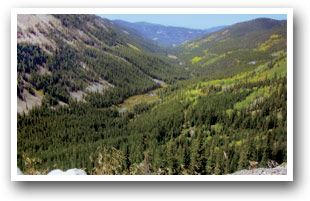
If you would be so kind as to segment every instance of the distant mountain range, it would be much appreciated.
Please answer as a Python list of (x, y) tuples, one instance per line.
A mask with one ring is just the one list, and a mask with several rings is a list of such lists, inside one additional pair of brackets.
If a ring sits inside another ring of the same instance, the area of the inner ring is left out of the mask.
[(124, 31), (128, 31), (127, 28), (134, 30), (139, 33), (143, 37), (153, 41), (157, 44), (163, 46), (177, 46), (185, 41), (193, 39), (199, 36), (217, 31), (229, 26), (220, 26), (214, 27), (207, 29), (193, 29), (181, 27), (167, 26), (156, 24), (149, 23), (145, 22), (140, 22), (132, 23), (120, 20), (113, 20), (114, 23), (121, 26)]

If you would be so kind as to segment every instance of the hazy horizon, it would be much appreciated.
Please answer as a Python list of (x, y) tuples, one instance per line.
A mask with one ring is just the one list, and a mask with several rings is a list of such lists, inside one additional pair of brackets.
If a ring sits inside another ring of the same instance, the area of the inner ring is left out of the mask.
[(188, 28), (195, 29), (207, 29), (219, 26), (231, 25), (237, 23), (252, 20), (258, 18), (268, 18), (278, 20), (285, 20), (287, 19), (286, 15), (280, 14), (98, 14), (98, 16), (112, 20), (121, 20), (134, 23), (139, 22), (145, 22), (149, 23), (162, 25), (167, 26), (171, 26)]

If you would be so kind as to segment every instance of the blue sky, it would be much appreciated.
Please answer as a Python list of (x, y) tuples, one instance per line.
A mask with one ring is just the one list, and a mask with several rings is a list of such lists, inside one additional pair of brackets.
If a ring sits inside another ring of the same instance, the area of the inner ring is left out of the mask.
[(286, 15), (272, 14), (105, 14), (99, 16), (113, 20), (118, 19), (130, 22), (141, 22), (141, 21), (169, 26), (174, 26), (191, 28), (204, 29), (224, 25), (229, 25), (240, 22), (262, 17), (275, 19), (280, 20), (286, 19)]

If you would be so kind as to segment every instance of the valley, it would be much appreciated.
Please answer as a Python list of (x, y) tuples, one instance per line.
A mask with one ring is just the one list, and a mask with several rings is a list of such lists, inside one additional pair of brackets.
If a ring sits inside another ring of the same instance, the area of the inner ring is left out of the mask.
[(120, 28), (124, 30), (124, 32), (129, 34), (131, 31), (135, 31), (139, 33), (143, 37), (150, 40), (156, 44), (167, 47), (175, 47), (181, 44), (182, 42), (191, 40), (205, 34), (215, 32), (225, 28), (229, 26), (219, 26), (208, 29), (193, 29), (181, 27), (167, 26), (160, 25), (158, 24), (154, 24), (143, 22), (130, 23), (125, 21), (119, 20), (113, 20), (113, 23), (117, 24)]
[(249, 167), (249, 161), (256, 161), (259, 168), (265, 168), (271, 160), (281, 165), (287, 163), (287, 80), (286, 21), (261, 18), (213, 29), (189, 39), (182, 34), (174, 34), (166, 27), (167, 35), (174, 36), (178, 42), (171, 41), (170, 47), (154, 43), (142, 30), (141, 26), (158, 27), (150, 24), (131, 24), (112, 21), (93, 15), (19, 15), (18, 19), (17, 70), (18, 74), (17, 81), (18, 110), (17, 117), (17, 159), (18, 167), (25, 174), (45, 174), (54, 169), (66, 170), (76, 168), (82, 169), (88, 174), (111, 174), (213, 175), (231, 174)]
[(160, 101), (159, 94), (159, 93), (162, 88), (157, 89), (153, 90), (152, 90), (144, 94), (143, 94), (132, 96), (124, 100), (125, 101), (116, 107), (119, 111), (121, 113), (125, 112), (126, 111), (131, 111), (135, 108), (134, 107), (140, 104), (146, 103), (147, 104), (156, 103), (154, 102)]

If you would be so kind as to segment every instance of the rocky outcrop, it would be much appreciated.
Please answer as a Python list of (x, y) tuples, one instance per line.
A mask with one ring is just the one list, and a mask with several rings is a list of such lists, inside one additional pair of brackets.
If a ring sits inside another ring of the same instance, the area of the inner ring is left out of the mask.
[(17, 168), (17, 175), (23, 175), (23, 173), (19, 170), (21, 169)]
[(258, 168), (251, 170), (242, 170), (234, 173), (231, 175), (287, 175), (287, 166), (283, 166), (281, 165), (274, 168)]
[(46, 175), (87, 175), (85, 171), (84, 170), (73, 168), (75, 169), (70, 169), (64, 172), (63, 171), (59, 169), (53, 170)]
[[(70, 169), (66, 171), (65, 172), (59, 169), (54, 170), (50, 171), (47, 175), (87, 175), (85, 171), (84, 170), (73, 168), (75, 169)], [(19, 170), (21, 169), (17, 168), (17, 175), (25, 175)]]

